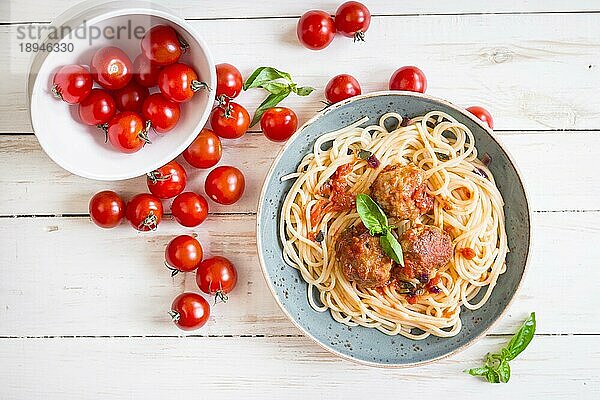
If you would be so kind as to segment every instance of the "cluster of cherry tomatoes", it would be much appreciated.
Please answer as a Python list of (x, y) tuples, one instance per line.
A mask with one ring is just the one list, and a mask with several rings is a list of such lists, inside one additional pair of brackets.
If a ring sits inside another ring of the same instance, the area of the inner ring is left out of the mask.
[(297, 26), (297, 35), (301, 44), (307, 48), (314, 50), (320, 50), (328, 46), (334, 38), (337, 32), (347, 37), (353, 37), (355, 41), (360, 40), (364, 40), (364, 35), (370, 24), (371, 14), (367, 7), (361, 3), (354, 1), (348, 1), (339, 6), (334, 17), (322, 10), (311, 10), (302, 15)]
[(114, 148), (125, 153), (132, 153), (138, 151), (146, 144), (151, 143), (148, 135), (150, 128), (160, 135), (173, 130), (180, 118), (180, 104), (191, 100), (195, 92), (207, 88), (206, 84), (200, 81), (198, 75), (192, 67), (179, 61), (188, 46), (172, 27), (165, 25), (157, 25), (147, 31), (140, 43), (141, 52), (132, 62), (127, 54), (117, 47), (112, 46), (100, 48), (94, 53), (88, 69), (81, 65), (65, 65), (54, 74), (52, 90), (55, 96), (70, 104), (77, 104), (79, 118), (82, 123), (100, 128), (106, 133), (107, 139)]

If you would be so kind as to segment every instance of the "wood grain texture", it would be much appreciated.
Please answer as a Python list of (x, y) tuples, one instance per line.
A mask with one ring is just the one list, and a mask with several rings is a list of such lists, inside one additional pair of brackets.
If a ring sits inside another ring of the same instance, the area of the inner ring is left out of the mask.
[[(363, 0), (373, 15), (413, 15), (436, 14), (493, 13), (515, 13), (568, 12), (595, 11), (599, 9), (598, 4), (591, 0), (563, 1), (557, 0), (535, 1), (516, 1), (508, 0), (483, 3), (479, 1), (469, 0), (458, 2), (451, 2), (431, 0), (406, 0), (399, 2), (380, 0)], [(196, 19), (278, 17), (296, 17), (311, 9), (317, 8), (325, 10), (333, 14), (341, 2), (337, 0), (324, 0), (312, 2), (290, 1), (282, 1), (272, 2), (264, 0), (246, 1), (226, 0), (215, 3), (203, 0), (188, 0), (184, 2), (176, 0), (156, 0), (155, 3), (165, 6), (184, 18)], [(50, 3), (41, 3), (34, 0), (20, 0), (17, 5), (6, 4), (0, 22), (27, 21), (50, 21), (68, 8), (82, 2), (82, 0), (54, 0)]]
[[(239, 272), (239, 282), (228, 303), (215, 306), (209, 323), (203, 329), (191, 334), (210, 335), (277, 335), (298, 334), (298, 330), (287, 320), (272, 298), (259, 267), (255, 244), (255, 216), (213, 216), (196, 230), (183, 229), (173, 221), (164, 221), (156, 233), (142, 234), (125, 225), (112, 230), (103, 230), (95, 227), (88, 218), (0, 218), (0, 241), (4, 250), (3, 266), (0, 270), (0, 336), (113, 335), (177, 335), (182, 334), (170, 322), (167, 312), (174, 297), (185, 290), (196, 290), (195, 274), (181, 274), (172, 279), (163, 264), (165, 246), (175, 235), (191, 232), (196, 233), (207, 255), (225, 255), (236, 265)], [(596, 263), (600, 256), (600, 247), (588, 245), (600, 242), (600, 212), (573, 213), (563, 212), (535, 214), (533, 222), (533, 245), (529, 269), (523, 287), (508, 313), (492, 331), (499, 334), (512, 333), (529, 312), (537, 311), (540, 333), (600, 333), (600, 320), (595, 316), (600, 305), (600, 297), (594, 295), (600, 275)], [(582, 294), (586, 294), (585, 306), (582, 306)]]
[[(373, 18), (367, 42), (359, 44), (338, 37), (325, 51), (314, 52), (299, 46), (295, 33), (296, 19), (263, 19), (190, 21), (209, 44), (216, 61), (234, 63), (246, 77), (253, 69), (261, 65), (272, 65), (290, 72), (299, 84), (316, 86), (317, 91), (309, 97), (290, 96), (283, 103), (295, 109), (303, 121), (321, 108), (322, 90), (331, 77), (342, 72), (352, 74), (362, 83), (363, 93), (387, 89), (389, 78), (396, 68), (407, 64), (422, 66), (428, 78), (428, 93), (465, 106), (480, 104), (492, 111), (498, 130), (600, 129), (600, 91), (590, 82), (597, 82), (600, 77), (597, 55), (600, 51), (600, 13), (576, 13), (570, 14), (388, 16)], [(10, 61), (0, 64), (0, 74), (11, 74), (0, 96), (0, 132), (31, 132), (25, 96), (25, 80), (30, 54), (20, 52), (16, 25), (0, 26), (0, 43), (8, 43), (0, 49), (0, 58)], [(240, 102), (253, 111), (265, 96), (259, 89), (240, 96)], [(248, 45), (248, 31), (252, 36), (252, 45)]]
[[(498, 135), (499, 139), (513, 155), (523, 175), (530, 196), (531, 208), (537, 211), (560, 210), (591, 210), (600, 209), (600, 187), (595, 168), (598, 150), (600, 146), (600, 132), (567, 132), (545, 133), (507, 132)], [(0, 170), (7, 171), (17, 169), (18, 173), (0, 174), (0, 216), (24, 215), (87, 214), (88, 201), (95, 192), (106, 189), (115, 190), (128, 199), (137, 193), (148, 191), (144, 177), (118, 182), (101, 182), (88, 180), (68, 173), (50, 160), (40, 147), (34, 136), (26, 135), (0, 135)], [(247, 178), (246, 193), (238, 203), (230, 206), (223, 206), (210, 202), (210, 212), (247, 213), (256, 212), (258, 196), (267, 172), (281, 145), (269, 141), (261, 134), (250, 134), (240, 140), (224, 141), (224, 155), (220, 165), (235, 165), (245, 173)], [(180, 156), (179, 161), (188, 168), (189, 176), (189, 189), (203, 193), (203, 184), (206, 171), (191, 168)], [(555, 181), (559, 186), (547, 184)]]
[(443, 393), (446, 398), (470, 398), (503, 399), (509, 398), (560, 399), (597, 399), (600, 395), (600, 337), (574, 336), (549, 337), (537, 336), (520, 357), (511, 362), (511, 381), (504, 385), (492, 385), (462, 372), (466, 368), (478, 366), (486, 352), (495, 351), (506, 343), (507, 338), (486, 338), (454, 357), (414, 369), (398, 370), (368, 368), (332, 357), (306, 338), (241, 338), (235, 341), (228, 338), (127, 338), (61, 339), (0, 339), (0, 354), (4, 372), (0, 377), (0, 396), (6, 399), (37, 399), (42, 392), (44, 399), (77, 400), (94, 397), (105, 399), (181, 399), (185, 398), (254, 399), (282, 398), (289, 399), (331, 399), (392, 398), (399, 394)]

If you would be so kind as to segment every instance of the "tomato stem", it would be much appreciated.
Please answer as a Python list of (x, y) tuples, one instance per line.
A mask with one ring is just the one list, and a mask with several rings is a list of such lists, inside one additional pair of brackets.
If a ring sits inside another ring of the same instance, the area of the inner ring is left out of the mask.
[(165, 263), (164, 263), (167, 269), (171, 271), (171, 277), (173, 277), (179, 273), (181, 271), (173, 267), (171, 267), (165, 260)]
[(144, 145), (153, 143), (149, 140), (148, 133), (148, 132), (151, 126), (151, 122), (149, 119), (147, 122), (146, 120), (146, 125), (138, 135), (138, 136), (144, 143)]
[(365, 33), (361, 31), (357, 31), (354, 35), (354, 42), (361, 41), (365, 42)]
[(201, 81), (195, 80), (193, 80), (190, 85), (190, 89), (191, 88), (193, 92), (196, 92), (204, 89), (208, 91), (211, 91), (211, 89), (208, 85), (207, 83)]
[(57, 85), (53, 85), (51, 90), (55, 98), (57, 98), (63, 100), (63, 98), (62, 94)]
[(218, 303), (226, 303), (228, 300), (228, 295), (221, 289), (220, 289), (215, 292), (215, 300), (214, 305), (216, 305)]
[(189, 50), (190, 47), (188, 43), (179, 35), (177, 35), (177, 38), (180, 45), (181, 50), (185, 53)]
[(171, 318), (173, 322), (178, 322), (180, 318), (180, 313), (174, 310), (170, 310), (169, 312), (168, 310), (168, 314)]
[(145, 227), (153, 231), (157, 229), (157, 217), (155, 216), (153, 211), (151, 210), (150, 212), (142, 222), (138, 225), (139, 230), (143, 230), (144, 226)]
[(324, 104), (324, 107), (317, 111), (320, 112), (326, 109), (333, 104), (327, 101), (322, 101), (320, 102)]
[(98, 128), (102, 130), (105, 135), (105, 143), (109, 142), (108, 141), (108, 123), (103, 123), (105, 124), (98, 124), (97, 127)]
[(159, 171), (155, 170), (148, 173), (147, 172), (147, 177), (150, 179), (153, 184), (155, 184), (158, 182), (166, 181), (169, 180), (172, 176), (172, 174), (168, 174), (164, 175)]

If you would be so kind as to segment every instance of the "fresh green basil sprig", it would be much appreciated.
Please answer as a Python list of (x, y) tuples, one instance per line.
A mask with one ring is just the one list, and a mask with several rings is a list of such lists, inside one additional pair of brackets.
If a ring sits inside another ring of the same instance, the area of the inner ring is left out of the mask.
[(465, 370), (466, 373), (475, 376), (481, 376), (491, 383), (505, 383), (509, 381), (510, 377), (510, 367), (509, 362), (518, 356), (526, 348), (533, 338), (535, 334), (536, 324), (535, 314), (533, 311), (528, 318), (523, 324), (507, 345), (501, 349), (499, 353), (488, 353), (485, 359), (485, 363), (482, 367)]
[(358, 194), (356, 198), (356, 209), (363, 223), (367, 228), (372, 236), (379, 236), (381, 245), (385, 253), (393, 260), (400, 265), (404, 266), (403, 254), (401, 246), (391, 231), (395, 228), (389, 225), (386, 215), (376, 202), (368, 194)]
[(270, 93), (256, 110), (252, 120), (250, 126), (254, 126), (260, 119), (266, 110), (275, 106), (284, 99), (292, 92), (300, 96), (306, 96), (313, 92), (315, 89), (309, 86), (299, 87), (293, 81), (289, 73), (270, 67), (259, 67), (251, 74), (243, 85), (243, 89), (247, 90), (251, 88), (262, 88), (266, 90)]

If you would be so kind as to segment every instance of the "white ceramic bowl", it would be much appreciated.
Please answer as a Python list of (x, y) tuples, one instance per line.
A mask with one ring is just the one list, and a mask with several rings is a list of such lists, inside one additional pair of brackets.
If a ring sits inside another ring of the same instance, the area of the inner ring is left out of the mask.
[[(176, 127), (162, 136), (151, 131), (150, 138), (153, 142), (134, 154), (124, 154), (112, 148), (105, 140), (104, 134), (96, 127), (84, 125), (78, 120), (77, 105), (70, 105), (53, 97), (51, 90), (53, 74), (63, 65), (72, 64), (88, 65), (94, 52), (101, 47), (112, 45), (122, 48), (133, 61), (140, 52), (140, 41), (133, 34), (129, 38), (122, 29), (122, 37), (118, 39), (98, 38), (89, 43), (89, 38), (66, 37), (61, 40), (46, 39), (45, 42), (73, 43), (74, 52), (39, 52), (35, 54), (30, 67), (28, 85), (31, 122), (39, 142), (47, 154), (58, 164), (70, 172), (87, 178), (99, 180), (120, 180), (139, 176), (151, 171), (177, 157), (193, 140), (207, 121), (214, 99), (214, 90), (196, 93), (190, 102), (181, 104), (181, 117)], [(172, 25), (190, 47), (180, 60), (193, 66), (202, 81), (212, 88), (216, 87), (216, 74), (213, 59), (205, 43), (195, 30), (184, 20), (159, 6), (146, 2), (133, 1), (100, 3), (93, 1), (77, 6), (57, 18), (52, 25), (56, 27), (69, 26), (74, 30), (84, 24), (102, 29), (107, 26), (142, 26), (146, 30), (158, 24)]]

